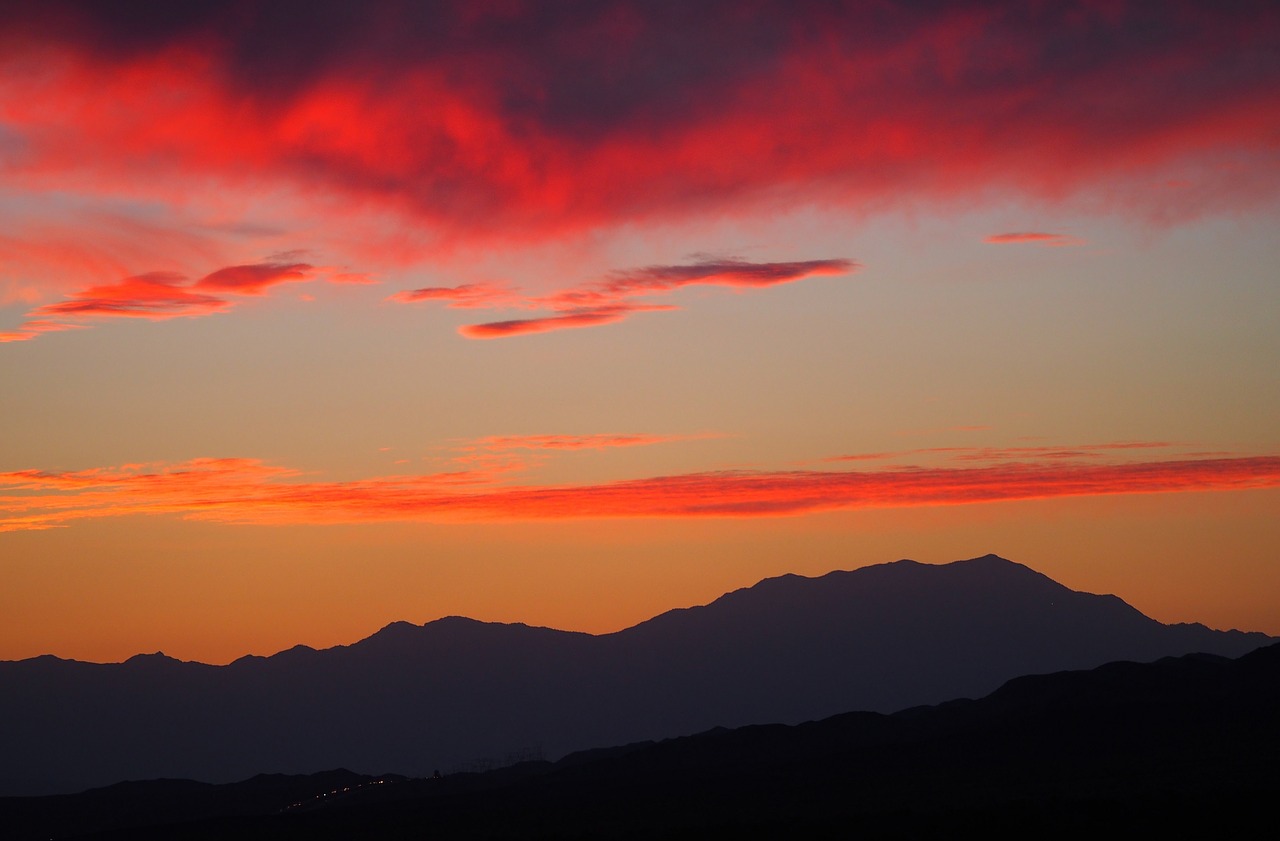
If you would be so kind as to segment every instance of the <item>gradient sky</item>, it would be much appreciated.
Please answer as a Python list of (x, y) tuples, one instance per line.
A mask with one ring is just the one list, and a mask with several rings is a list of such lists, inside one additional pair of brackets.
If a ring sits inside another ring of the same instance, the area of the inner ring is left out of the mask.
[(110, 662), (144, 651), (220, 663), (245, 654), (351, 642), (394, 620), (421, 622), (452, 614), (604, 633), (785, 571), (812, 575), (908, 557), (935, 564), (996, 551), (1078, 589), (1116, 593), (1154, 618), (1280, 633), (1280, 16), (1275, 3), (378, 2), (0, 3), (0, 660), (47, 654)]

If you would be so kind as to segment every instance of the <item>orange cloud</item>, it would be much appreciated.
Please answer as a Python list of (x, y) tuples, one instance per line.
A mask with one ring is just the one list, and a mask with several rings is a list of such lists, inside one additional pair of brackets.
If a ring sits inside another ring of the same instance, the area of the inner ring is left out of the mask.
[(1012, 232), (1014, 233), (993, 234), (984, 238), (984, 242), (991, 244), (1012, 244), (1029, 243), (1053, 247), (1070, 246), (1083, 244), (1083, 240), (1063, 234), (1036, 232)]
[(905, 468), (868, 471), (715, 471), (586, 485), (510, 486), (496, 484), (497, 474), (481, 470), (424, 475), (389, 476), (343, 482), (305, 481), (301, 472), (248, 459), (202, 459), (175, 465), (136, 465), (71, 472), (21, 471), (0, 474), (0, 531), (53, 528), (86, 518), (168, 514), (232, 524), (312, 524), (393, 521), (528, 520), (582, 518), (776, 516), (849, 509), (968, 504), (1078, 496), (1244, 490), (1280, 487), (1280, 455), (1107, 464), (1020, 463), (981, 467)]

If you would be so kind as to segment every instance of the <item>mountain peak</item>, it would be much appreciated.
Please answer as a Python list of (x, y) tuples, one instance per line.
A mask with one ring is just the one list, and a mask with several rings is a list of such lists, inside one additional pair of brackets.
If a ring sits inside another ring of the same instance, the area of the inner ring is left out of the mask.
[(371, 636), (401, 636), (415, 632), (421, 629), (421, 626), (402, 620), (398, 620), (388, 624)]
[(152, 667), (173, 664), (178, 664), (184, 662), (177, 659), (169, 657), (161, 651), (148, 654), (144, 653), (136, 654), (126, 660), (123, 665), (135, 667)]
[(1021, 566), (1021, 565), (993, 553), (989, 553), (982, 556), (977, 557), (955, 562), (956, 563), (984, 563), (989, 564), (996, 563), (1011, 564)]

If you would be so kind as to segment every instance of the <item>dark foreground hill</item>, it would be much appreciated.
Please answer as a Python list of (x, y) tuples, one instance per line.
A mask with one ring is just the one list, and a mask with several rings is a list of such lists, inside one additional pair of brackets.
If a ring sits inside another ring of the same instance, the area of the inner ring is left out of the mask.
[[(854, 712), (796, 726), (754, 726), (593, 752), (491, 772), (422, 780), (367, 780), (345, 774), (348, 792), (297, 802), (297, 794), (256, 797), (257, 810), (225, 811), (225, 803), (289, 786), (304, 787), (308, 781), (261, 778), (230, 786), (209, 786), (189, 805), (191, 821), (175, 820), (174, 810), (152, 818), (139, 805), (142, 791), (154, 786), (153, 804), (184, 783), (155, 782), (61, 797), (0, 799), (0, 824), (14, 840), (61, 837), (97, 826), (113, 828), (86, 836), (99, 839), (449, 839), (793, 837), (818, 838), (1004, 837), (1069, 838), (1130, 833), (1144, 837), (1273, 837), (1273, 810), (1280, 791), (1280, 644), (1234, 659), (1197, 654), (1145, 664), (1120, 662), (1085, 671), (1019, 678), (979, 701), (963, 700), (886, 715)], [(334, 771), (311, 786), (317, 791), (344, 777)]]
[(1114, 660), (1146, 661), (1195, 651), (1235, 656), (1270, 641), (1263, 635), (1213, 631), (1199, 625), (1162, 625), (1116, 598), (1075, 592), (1024, 566), (988, 556), (939, 567), (903, 561), (810, 579), (791, 575), (770, 579), (701, 607), (672, 611), (624, 631), (602, 636), (450, 618), (418, 626), (398, 622), (359, 643), (320, 651), (300, 646), (267, 658), (249, 656), (221, 668), (144, 654), (120, 664), (89, 664), (44, 657), (0, 665), (0, 795), (69, 792), (129, 779), (182, 778), (224, 783), (263, 772), (298, 774), (338, 767), (421, 776), (529, 754), (554, 758), (576, 750), (766, 722), (797, 723), (855, 709), (883, 712), (985, 694), (1017, 675), (1086, 668)]

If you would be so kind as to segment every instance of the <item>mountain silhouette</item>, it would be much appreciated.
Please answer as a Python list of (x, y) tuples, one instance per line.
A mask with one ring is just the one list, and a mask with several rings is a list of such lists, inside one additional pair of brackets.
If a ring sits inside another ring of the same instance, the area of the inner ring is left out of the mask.
[(940, 566), (903, 561), (811, 578), (787, 575), (727, 594), (706, 606), (674, 610), (614, 634), (596, 635), (451, 617), (418, 626), (398, 621), (358, 643), (318, 651), (301, 645), (269, 657), (247, 656), (223, 667), (183, 662), (159, 654), (139, 655), (119, 664), (89, 664), (46, 656), (0, 664), (0, 795), (69, 792), (123, 780), (168, 777), (227, 783), (263, 772), (297, 774), (338, 767), (427, 777), (434, 770), (499, 765), (531, 756), (556, 758), (569, 752), (752, 724), (804, 722), (852, 710), (885, 712), (989, 693), (1012, 677), (1199, 652), (1235, 657), (1270, 641), (1266, 635), (1157, 623), (1115, 597), (1077, 593), (1020, 564), (987, 556)]
[(962, 700), (890, 714), (853, 712), (799, 725), (756, 725), (569, 755), (557, 763), (531, 762), (483, 774), (465, 773), (430, 779), (372, 778), (341, 771), (302, 777), (261, 776), (228, 786), (168, 780), (119, 784), (74, 795), (0, 799), (0, 825), (14, 841), (84, 836), (99, 839), (233, 839), (608, 838), (946, 837), (975, 834), (990, 838), (1117, 836), (1270, 838), (1280, 785), (1280, 716), (1280, 645), (1270, 645), (1235, 660), (1201, 653), (1149, 663), (1115, 662), (1090, 670), (1017, 678), (981, 700)]

